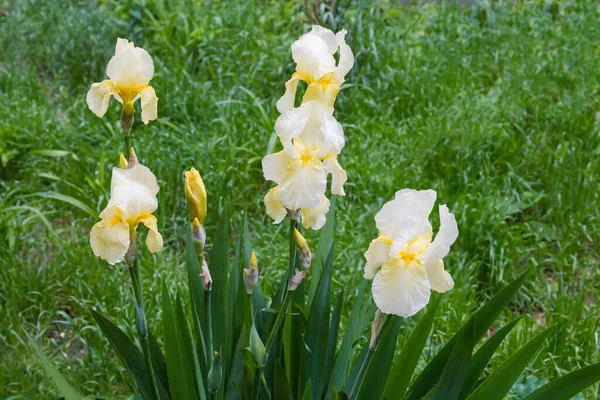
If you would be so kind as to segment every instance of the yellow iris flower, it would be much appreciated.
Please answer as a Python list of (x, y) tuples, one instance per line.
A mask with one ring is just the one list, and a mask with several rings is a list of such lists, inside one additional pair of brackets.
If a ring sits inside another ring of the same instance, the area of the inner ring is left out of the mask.
[(369, 248), (365, 253), (366, 262), (364, 277), (373, 280), (372, 291), (374, 300), (378, 308), (384, 313), (407, 317), (415, 314), (429, 302), (430, 291), (445, 292), (452, 289), (454, 285), (453, 279), (444, 268), (443, 258), (449, 253), (450, 247), (458, 236), (458, 229), (454, 215), (450, 213), (446, 205), (440, 205), (440, 229), (432, 242), (432, 227), (428, 219), (436, 200), (436, 192), (432, 190), (421, 190), (404, 189), (396, 193), (395, 199), (386, 203), (375, 217), (376, 224), (380, 233), (379, 237), (372, 241)]
[[(315, 100), (332, 107), (346, 75), (354, 65), (354, 58), (351, 48), (345, 43), (345, 36), (347, 32), (343, 30), (335, 34), (331, 30), (315, 25), (310, 32), (303, 35), (291, 45), (292, 56), (296, 64), (296, 71), (286, 83), (286, 91), (277, 103), (277, 109), (282, 113), (294, 107), (297, 86), (299, 81), (305, 81), (308, 86), (302, 102)], [(336, 66), (334, 55), (339, 49), (339, 61)]]
[(100, 214), (101, 220), (92, 227), (90, 234), (90, 243), (95, 255), (105, 260), (112, 265), (123, 261), (132, 241), (135, 237), (137, 226), (142, 222), (149, 230), (146, 241), (147, 249), (152, 252), (159, 252), (163, 246), (163, 240), (157, 228), (157, 219), (152, 213), (157, 209), (158, 205), (156, 196), (159, 190), (156, 178), (148, 168), (136, 162), (130, 162), (127, 169), (113, 168), (111, 186), (111, 197), (107, 206)]
[(115, 55), (111, 58), (106, 69), (106, 75), (110, 78), (101, 82), (92, 84), (86, 98), (89, 109), (99, 117), (103, 117), (108, 109), (110, 98), (114, 96), (121, 104), (132, 103), (140, 99), (142, 111), (141, 118), (145, 124), (157, 118), (157, 105), (158, 99), (153, 88), (148, 85), (154, 74), (154, 65), (151, 57), (146, 50), (134, 46), (133, 42), (119, 38), (116, 45)]

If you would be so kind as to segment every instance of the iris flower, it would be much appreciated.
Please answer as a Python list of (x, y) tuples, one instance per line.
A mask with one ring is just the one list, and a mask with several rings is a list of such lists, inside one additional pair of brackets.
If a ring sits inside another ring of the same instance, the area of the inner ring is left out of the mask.
[(100, 214), (101, 221), (95, 224), (91, 230), (90, 237), (90, 243), (95, 255), (105, 260), (112, 265), (123, 261), (132, 241), (135, 240), (137, 226), (142, 222), (149, 230), (146, 240), (146, 244), (149, 251), (154, 252), (160, 251), (163, 246), (163, 240), (157, 228), (157, 219), (152, 213), (156, 210), (158, 205), (156, 196), (159, 190), (156, 178), (148, 168), (136, 162), (130, 162), (128, 169), (113, 168), (111, 186), (111, 197), (107, 206)]
[(110, 60), (106, 69), (106, 74), (109, 79), (101, 82), (92, 84), (86, 98), (89, 109), (99, 117), (103, 117), (107, 110), (111, 96), (115, 97), (121, 104), (132, 103), (140, 99), (142, 111), (141, 118), (145, 124), (157, 118), (157, 105), (158, 99), (153, 88), (148, 85), (154, 74), (154, 65), (151, 57), (146, 50), (134, 46), (133, 42), (120, 38), (117, 41), (115, 54)]
[(387, 202), (375, 217), (376, 224), (380, 234), (371, 244), (365, 254), (366, 264), (364, 271), (365, 278), (373, 279), (372, 292), (377, 307), (384, 313), (407, 317), (415, 314), (429, 302), (430, 291), (445, 292), (452, 289), (454, 285), (453, 279), (445, 269), (443, 259), (449, 253), (450, 247), (458, 236), (458, 229), (454, 215), (450, 213), (446, 205), (439, 205), (440, 219), (440, 229), (432, 242), (432, 227), (428, 219), (436, 200), (436, 192), (432, 190), (421, 190), (404, 189), (397, 192), (394, 200)]
[[(338, 93), (346, 75), (353, 66), (354, 58), (352, 51), (345, 41), (345, 36), (347, 32), (343, 30), (335, 34), (331, 30), (315, 25), (310, 32), (303, 35), (291, 45), (292, 56), (296, 64), (296, 70), (290, 79), (286, 83), (286, 91), (277, 103), (277, 109), (282, 113), (294, 107), (295, 98), (298, 82), (302, 80), (308, 85), (302, 102), (315, 100), (332, 107)], [(334, 54), (339, 51), (339, 61), (336, 66)]]

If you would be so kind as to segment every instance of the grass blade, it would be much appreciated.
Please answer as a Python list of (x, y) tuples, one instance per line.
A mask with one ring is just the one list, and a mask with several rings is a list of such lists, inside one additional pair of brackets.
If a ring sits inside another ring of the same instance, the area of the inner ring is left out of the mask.
[(52, 380), (56, 387), (60, 396), (66, 400), (81, 400), (84, 398), (66, 379), (58, 370), (51, 361), (48, 360), (45, 355), (35, 342), (30, 339), (30, 344), (38, 356), (41, 364), (48, 377)]
[[(528, 273), (528, 270), (504, 288), (495, 296), (491, 299), (474, 314), (475, 319), (474, 334), (474, 343), (478, 342), (523, 284)], [(452, 350), (458, 337), (458, 332), (440, 351), (421, 373), (414, 382), (409, 391), (408, 400), (416, 400), (426, 395), (438, 380), (442, 371), (450, 356)]]
[(306, 334), (306, 344), (310, 351), (307, 355), (307, 366), (309, 369), (306, 376), (311, 378), (311, 398), (320, 398), (322, 392), (325, 379), (327, 350), (328, 342), (330, 315), (331, 278), (334, 253), (334, 247), (332, 244), (327, 260), (324, 265), (323, 273), (316, 291), (314, 299), (314, 303), (309, 314), (307, 325), (311, 327)]
[(182, 400), (198, 398), (198, 394), (195, 389), (194, 377), (190, 368), (192, 363), (187, 352), (177, 318), (176, 312), (173, 306), (165, 283), (163, 283), (163, 291), (162, 295), (163, 309), (163, 325), (166, 354), (167, 370), (172, 400)]
[(359, 318), (362, 306), (365, 290), (366, 280), (362, 279), (351, 313), (341, 345), (336, 358), (330, 384), (333, 392), (339, 392), (343, 386), (348, 372), (348, 368), (352, 355), (352, 346), (358, 337), (359, 333), (357, 328), (359, 324)]
[(430, 332), (442, 297), (437, 295), (437, 298), (430, 304), (426, 313), (414, 330), (410, 337), (406, 342), (400, 354), (396, 359), (389, 377), (386, 384), (383, 397), (388, 399), (401, 398), (404, 396), (409, 385)]
[(333, 244), (334, 237), (335, 218), (336, 196), (332, 196), (331, 199), (330, 208), (327, 214), (326, 224), (323, 227), (320, 232), (318, 247), (314, 259), (314, 265), (311, 266), (311, 278), (307, 303), (307, 311), (310, 311), (314, 296), (315, 295), (322, 271), (323, 267), (323, 260), (326, 260), (327, 255)]
[(520, 320), (520, 318), (514, 320), (507, 324), (499, 330), (481, 346), (481, 347), (473, 356), (471, 362), (467, 371), (467, 375), (459, 399), (465, 399), (475, 386), (479, 378), (488, 364), (493, 355), (505, 338)]
[(325, 382), (323, 396), (326, 397), (327, 391), (332, 389), (329, 386), (334, 359), (339, 329), (344, 296), (344, 290), (342, 290), (338, 296), (335, 303), (332, 314), (328, 342), (328, 346), (326, 364)]
[[(118, 356), (132, 376), (137, 387), (141, 395), (145, 398), (152, 398), (153, 396), (144, 361), (141, 351), (127, 335), (109, 320), (94, 310), (91, 310), (92, 315), (100, 328), (115, 350)], [(168, 399), (169, 397), (163, 385), (159, 382), (159, 391), (162, 399)]]
[(543, 386), (527, 396), (524, 400), (566, 400), (570, 399), (587, 388), (600, 380), (600, 362), (572, 372), (554, 380)]
[(456, 400), (459, 396), (466, 377), (468, 367), (471, 359), (474, 343), (474, 317), (471, 317), (465, 326), (461, 330), (460, 336), (457, 340), (449, 359), (436, 386), (435, 392), (433, 396), (433, 400)]
[[(367, 371), (361, 386), (358, 398), (368, 400), (372, 399), (377, 400), (381, 398), (391, 369), (394, 356), (394, 350), (396, 346), (399, 333), (402, 323), (405, 319), (393, 315), (389, 315), (387, 323), (388, 327), (384, 327), (372, 360)], [(365, 347), (369, 348), (369, 343), (365, 343)]]
[(554, 329), (550, 327), (527, 343), (501, 365), (484, 380), (474, 391), (468, 398), (468, 400), (502, 400), (517, 379), (537, 352), (549, 335)]

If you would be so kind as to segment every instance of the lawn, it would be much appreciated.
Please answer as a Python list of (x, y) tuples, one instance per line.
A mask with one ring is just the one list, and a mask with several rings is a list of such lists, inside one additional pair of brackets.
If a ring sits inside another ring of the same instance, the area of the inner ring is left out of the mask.
[[(520, 399), (530, 386), (600, 360), (600, 313), (597, 307), (600, 283), (600, 99), (600, 8), (595, 1), (506, 1), (457, 6), (454, 2), (402, 5), (395, 1), (345, 1), (333, 14), (306, 12), (303, 1), (252, 0), (233, 2), (183, 0), (163, 1), (6, 0), (0, 3), (0, 350), (0, 396), (4, 398), (52, 398), (55, 393), (27, 340), (30, 334), (81, 392), (125, 399), (132, 393), (132, 383), (89, 314), (92, 307), (111, 317), (133, 337), (135, 312), (127, 272), (120, 266), (111, 267), (93, 255), (88, 242), (89, 230), (108, 201), (111, 168), (119, 163), (116, 149), (122, 149), (118, 107), (114, 100), (103, 120), (89, 112), (84, 98), (91, 83), (102, 80), (118, 36), (130, 39), (150, 52), (157, 70), (152, 83), (159, 98), (159, 119), (147, 126), (137, 121), (133, 131), (138, 157), (157, 175), (160, 184), (158, 218), (166, 249), (143, 259), (143, 282), (151, 326), (158, 328), (162, 281), (174, 292), (185, 287), (184, 236), (188, 218), (183, 189), (183, 171), (193, 166), (201, 172), (209, 197), (207, 231), (210, 244), (223, 206), (232, 214), (231, 240), (237, 239), (246, 210), (265, 292), (268, 296), (286, 269), (287, 228), (271, 224), (261, 200), (271, 185), (262, 177), (261, 158), (279, 148), (272, 128), (278, 115), (275, 105), (293, 68), (289, 45), (316, 21), (335, 30), (344, 28), (357, 59), (336, 103), (336, 118), (343, 124), (347, 143), (339, 161), (349, 174), (345, 197), (337, 198), (334, 284), (352, 297), (362, 277), (363, 253), (377, 233), (373, 216), (400, 188), (432, 189), (457, 217), (460, 235), (445, 263), (457, 285), (444, 296), (429, 345), (431, 355), (467, 320), (469, 313), (522, 272), (532, 268), (529, 281), (502, 318), (524, 317), (494, 360), (500, 362), (547, 325), (559, 327), (511, 394)], [(597, 384), (584, 393), (584, 398), (598, 398)], [(308, 244), (316, 245), (318, 232), (307, 231)]]

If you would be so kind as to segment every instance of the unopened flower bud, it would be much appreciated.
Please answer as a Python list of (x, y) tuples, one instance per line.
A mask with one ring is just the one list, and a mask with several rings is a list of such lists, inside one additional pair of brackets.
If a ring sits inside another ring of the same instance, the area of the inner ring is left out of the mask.
[(215, 351), (214, 353), (213, 362), (208, 374), (208, 389), (210, 393), (215, 394), (218, 390), (221, 384), (222, 376), (222, 371), (220, 357), (219, 353)]
[(389, 315), (384, 313), (379, 309), (377, 309), (374, 320), (373, 321), (371, 333), (370, 346), (371, 350), (375, 350), (377, 346), (378, 340), (378, 336), (381, 331), (382, 327), (388, 316)]
[(121, 123), (123, 131), (126, 135), (128, 135), (133, 125), (134, 121), (134, 106), (132, 101), (128, 101), (123, 104), (121, 115)]
[(297, 269), (296, 268), (296, 273), (293, 277), (289, 279), (288, 284), (288, 291), (293, 291), (297, 289), (297, 288), (302, 282), (308, 273), (310, 269), (305, 269), (301, 271)]
[(195, 250), (197, 255), (203, 254), (206, 238), (206, 234), (205, 229), (198, 219), (194, 218), (191, 229), (192, 229), (192, 238)]
[(128, 165), (128, 161), (127, 160), (122, 153), (121, 155), (120, 153), (119, 166), (122, 169), (126, 169)]
[(301, 264), (304, 269), (309, 269), (311, 262), (311, 253), (310, 249), (306, 240), (300, 232), (295, 228), (294, 236), (297, 247), (299, 252), (299, 256)]
[(256, 329), (254, 323), (251, 328), (249, 342), (249, 348), (254, 360), (259, 367), (264, 367), (267, 360), (267, 356), (265, 347)]
[(254, 252), (252, 252), (250, 263), (250, 268), (244, 268), (243, 273), (243, 279), (247, 294), (252, 294), (258, 279), (258, 268), (256, 256)]
[(137, 156), (133, 147), (131, 147), (130, 150), (129, 159), (128, 163), (127, 168), (132, 168), (139, 163)]
[(185, 171), (185, 194), (192, 218), (197, 218), (201, 224), (204, 224), (207, 211), (207, 197), (205, 187), (202, 179), (198, 171), (194, 167), (189, 171)]
[(203, 254), (202, 257), (202, 262), (201, 273), (200, 275), (202, 279), (205, 292), (206, 291), (211, 291), (212, 289), (212, 280), (211, 276), (206, 260), (206, 259)]

